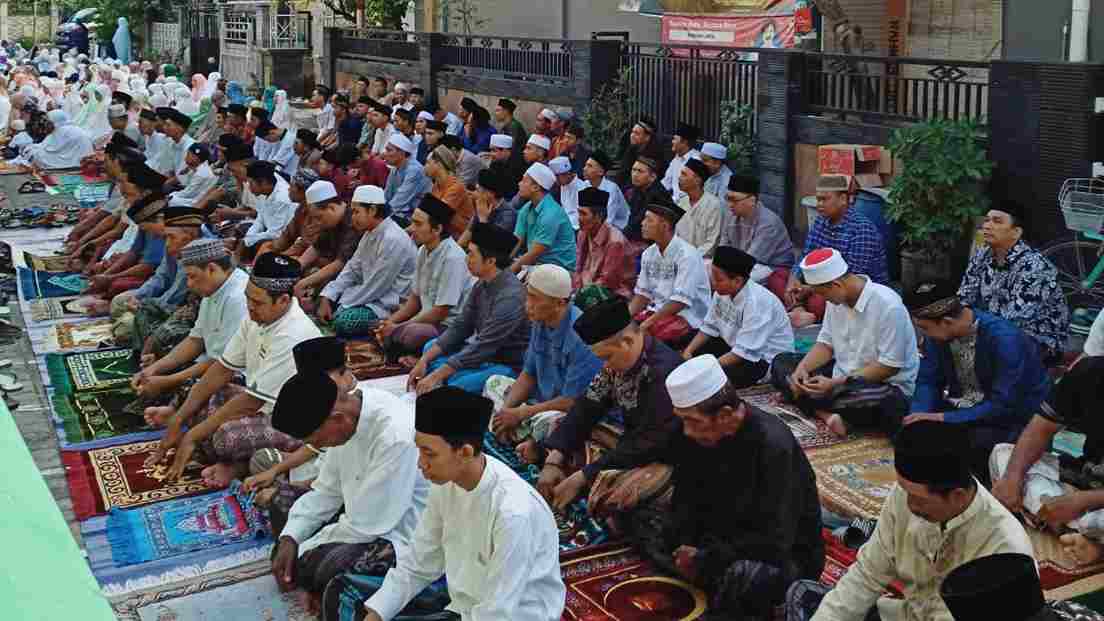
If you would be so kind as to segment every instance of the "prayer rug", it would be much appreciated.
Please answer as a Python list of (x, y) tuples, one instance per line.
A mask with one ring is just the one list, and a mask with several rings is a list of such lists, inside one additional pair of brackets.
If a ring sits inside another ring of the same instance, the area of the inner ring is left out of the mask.
[(1027, 527), (1027, 532), (1037, 559), (1042, 587), (1048, 600), (1067, 599), (1104, 589), (1104, 561), (1084, 566), (1079, 565), (1075, 559), (1063, 551), (1057, 535)]
[(68, 297), (81, 294), (90, 286), (88, 280), (79, 274), (74, 273), (38, 271), (27, 268), (17, 267), (21, 295), (24, 300), (32, 300), (48, 298)]
[(52, 326), (48, 329), (45, 338), (46, 348), (51, 351), (63, 351), (81, 349), (92, 349), (110, 347), (115, 346), (115, 338), (113, 332), (113, 321), (110, 317), (92, 320), (59, 323)]
[(57, 272), (66, 272), (68, 269), (68, 257), (64, 256), (35, 255), (29, 252), (24, 252), (24, 265), (27, 267), (36, 271)]
[(129, 385), (131, 377), (139, 370), (138, 356), (130, 348), (117, 348), (87, 352), (65, 353), (46, 353), (47, 371), (51, 386), (56, 392), (69, 393), (99, 390)]
[(826, 586), (834, 587), (857, 558), (857, 551), (848, 547), (833, 536), (830, 530), (822, 528), (822, 536), (825, 546), (825, 564), (819, 581)]
[(790, 429), (802, 448), (806, 450), (831, 446), (862, 437), (862, 434), (851, 433), (845, 438), (841, 438), (830, 431), (825, 423), (818, 419), (811, 419), (803, 415), (799, 408), (785, 401), (780, 392), (769, 386), (759, 386), (740, 391), (740, 396), (749, 404), (763, 411), (774, 415), (783, 421)]
[(707, 605), (707, 594), (683, 580), (663, 575), (629, 546), (622, 544), (609, 544), (577, 550), (561, 555), (562, 576), (567, 592), (562, 621), (586, 620), (635, 621), (670, 619), (692, 620), (704, 616)]
[(107, 516), (107, 535), (115, 564), (123, 566), (157, 560), (231, 544), (266, 538), (269, 533), (269, 526), (263, 512), (253, 505), (253, 495), (240, 491), (240, 482), (234, 481), (228, 490), (194, 497), (173, 499), (134, 509), (112, 509)]
[(362, 340), (347, 341), (346, 348), (347, 367), (359, 381), (389, 377), (407, 374), (410, 370), (397, 363), (389, 362), (385, 353), (374, 337)]
[(809, 451), (807, 455), (816, 474), (818, 490), (821, 502), (828, 510), (849, 518), (859, 517), (869, 519), (877, 519), (885, 500), (891, 493), (896, 483), (893, 448), (887, 438), (868, 437)]
[[(560, 548), (562, 552), (599, 544), (608, 540), (607, 531), (601, 523), (590, 517), (585, 500), (577, 500), (562, 512), (554, 512), (560, 536)], [(484, 437), (483, 451), (496, 458), (509, 466), (525, 480), (535, 486), (540, 475), (539, 469), (534, 465), (524, 464), (517, 456), (513, 448), (499, 443), (493, 434), (487, 430)]]
[(189, 463), (180, 479), (172, 483), (166, 481), (165, 476), (171, 464), (172, 450), (169, 454), (170, 460), (159, 464), (147, 466), (146, 461), (159, 445), (159, 441), (146, 441), (86, 451), (63, 451), (61, 457), (64, 467), (76, 518), (82, 520), (97, 515), (102, 515), (114, 508), (128, 509), (170, 499), (213, 491), (201, 480), (202, 465), (193, 460)]
[(74, 296), (58, 298), (32, 300), (28, 302), (32, 322), (40, 323), (64, 319), (86, 317), (87, 313), (83, 297)]
[(51, 397), (54, 415), (60, 423), (63, 448), (74, 448), (81, 443), (103, 440), (149, 430), (144, 418), (140, 415), (132, 414), (127, 411), (127, 406), (134, 402), (137, 396), (129, 386), (122, 386), (117, 388), (94, 391), (84, 391), (73, 393), (55, 392)]
[(281, 593), (271, 575), (271, 563), (261, 562), (234, 569), (136, 593), (111, 603), (118, 621), (222, 621), (228, 619), (243, 621), (317, 621), (318, 617), (308, 613), (298, 592)]

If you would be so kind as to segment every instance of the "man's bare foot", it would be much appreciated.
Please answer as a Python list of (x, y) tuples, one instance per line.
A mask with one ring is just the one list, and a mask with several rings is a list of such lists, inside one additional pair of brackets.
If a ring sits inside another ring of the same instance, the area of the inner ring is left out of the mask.
[(407, 369), (413, 369), (417, 363), (419, 358), (411, 355), (399, 357), (398, 362), (400, 365)]
[(517, 446), (515, 450), (516, 454), (520, 460), (527, 464), (533, 464), (537, 463), (540, 457), (540, 452), (536, 442), (532, 439), (528, 439)]
[(276, 487), (269, 487), (256, 493), (254, 501), (257, 506), (263, 508), (268, 508), (277, 491), (278, 491)]
[(832, 414), (825, 419), (825, 422), (829, 430), (835, 435), (839, 437), (847, 437), (848, 431), (846, 424), (838, 414)]
[(809, 312), (802, 307), (798, 307), (788, 313), (791, 322), (791, 326), (795, 329), (799, 329), (816, 323), (816, 319), (815, 315)]
[(1071, 556), (1081, 565), (1089, 565), (1097, 562), (1104, 558), (1104, 545), (1088, 538), (1081, 534), (1077, 533), (1073, 533), (1060, 536), (1060, 542), (1065, 552)]
[(201, 474), (204, 483), (210, 487), (219, 488), (227, 487), (238, 475), (237, 469), (231, 464), (218, 463), (204, 468)]
[(146, 408), (144, 412), (145, 419), (148, 425), (156, 427), (165, 426), (174, 413), (174, 408), (166, 406), (152, 406)]

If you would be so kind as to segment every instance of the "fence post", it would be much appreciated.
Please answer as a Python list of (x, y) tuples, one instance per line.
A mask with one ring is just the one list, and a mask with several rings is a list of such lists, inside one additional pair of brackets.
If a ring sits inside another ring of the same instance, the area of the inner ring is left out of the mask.
[(338, 48), (337, 44), (337, 40), (339, 33), (339, 29), (335, 27), (324, 27), (322, 41), (322, 56), (319, 60), (319, 64), (323, 73), (321, 77), (323, 82), (332, 92), (336, 92), (337, 87), (336, 82), (336, 60)]
[(790, 117), (802, 111), (802, 89), (804, 78), (806, 55), (801, 51), (764, 49), (759, 52), (758, 69), (757, 115), (758, 125), (757, 137), (760, 184), (760, 200), (765, 206), (779, 214), (792, 231), (793, 227), (795, 204), (794, 187), (794, 137), (791, 131)]
[(420, 79), (420, 84), (425, 91), (425, 96), (428, 101), (439, 102), (437, 73), (440, 66), (440, 55), (438, 51), (444, 37), (440, 33), (418, 32), (414, 34), (419, 47)]
[(581, 114), (589, 104), (596, 92), (604, 85), (617, 78), (620, 66), (621, 42), (617, 40), (579, 40), (570, 41), (575, 90), (573, 94), (574, 102), (573, 106), (575, 114)]

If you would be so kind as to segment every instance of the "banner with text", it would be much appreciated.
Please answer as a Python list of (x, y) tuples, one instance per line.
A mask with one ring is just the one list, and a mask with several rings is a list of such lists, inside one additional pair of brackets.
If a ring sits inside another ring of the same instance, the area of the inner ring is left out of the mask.
[(707, 16), (664, 15), (662, 19), (662, 43), (667, 44), (693, 44), (707, 46), (781, 48), (788, 48), (794, 45), (794, 19), (792, 14), (783, 16), (751, 16), (747, 17), (727, 16)]

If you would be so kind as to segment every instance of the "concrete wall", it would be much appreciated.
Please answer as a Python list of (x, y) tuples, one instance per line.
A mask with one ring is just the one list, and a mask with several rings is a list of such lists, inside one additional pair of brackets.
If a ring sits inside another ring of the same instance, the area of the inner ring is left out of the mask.
[[(1008, 34), (1005, 41), (1005, 58), (1012, 60), (1029, 60), (1059, 62), (1064, 59), (1064, 45), (1062, 27), (1071, 17), (1071, 0), (1051, 0), (1047, 2), (1037, 2), (1033, 0), (1005, 0), (1006, 6), (1004, 24)], [(1089, 33), (1089, 62), (1104, 62), (1104, 3), (1091, 2)]]
[[(658, 18), (617, 11), (618, 0), (478, 0), (479, 18), (487, 20), (481, 31), (502, 36), (550, 38), (589, 39), (594, 31), (629, 31), (631, 40), (648, 41), (660, 41), (660, 22)], [(456, 30), (451, 23), (450, 30)]]

